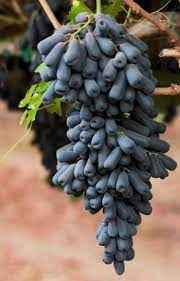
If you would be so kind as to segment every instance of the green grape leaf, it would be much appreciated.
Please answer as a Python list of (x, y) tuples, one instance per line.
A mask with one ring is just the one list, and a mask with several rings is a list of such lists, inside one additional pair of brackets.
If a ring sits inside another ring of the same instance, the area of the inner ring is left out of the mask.
[(24, 127), (29, 128), (35, 120), (36, 116), (37, 113), (39, 109), (43, 99), (43, 95), (47, 89), (51, 82), (41, 82), (31, 86), (31, 87), (27, 92), (25, 96), (21, 101), (19, 105), (20, 108), (25, 108), (25, 110), (21, 118), (20, 123), (20, 124), (26, 126)]
[(112, 0), (110, 4), (106, 5), (103, 5), (102, 8), (103, 13), (108, 14), (115, 18), (120, 12), (124, 10), (124, 7), (123, 0)]
[(37, 112), (36, 110), (25, 110), (25, 111), (21, 117), (20, 121), (20, 125), (24, 125), (23, 126), (28, 129), (29, 128), (30, 128), (32, 124), (35, 120)]
[(74, 22), (75, 17), (81, 12), (85, 12), (92, 13), (92, 12), (87, 6), (84, 2), (83, 0), (73, 0), (73, 4), (68, 16), (68, 20), (71, 22)]
[(40, 98), (47, 89), (51, 82), (42, 82), (35, 84), (31, 86), (31, 87), (27, 92), (25, 96), (20, 102), (19, 107), (21, 108), (34, 106), (34, 105)]
[(166, 112), (165, 111), (161, 111), (154, 120), (158, 122), (164, 122), (164, 119), (166, 115)]
[(59, 115), (60, 116), (64, 115), (62, 113), (62, 106), (63, 98), (59, 99), (61, 98), (54, 98), (51, 104), (47, 107), (47, 111), (52, 114), (55, 113)]
[(49, 68), (44, 64), (46, 63), (40, 63), (42, 64), (38, 65), (34, 72), (37, 73), (39, 73), (46, 68)]

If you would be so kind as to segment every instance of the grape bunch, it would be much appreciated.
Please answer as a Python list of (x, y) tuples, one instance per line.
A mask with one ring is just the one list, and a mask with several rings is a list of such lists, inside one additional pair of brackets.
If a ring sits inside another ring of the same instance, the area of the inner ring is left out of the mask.
[(1, 54), (0, 55), (0, 99), (2, 99), (6, 104), (9, 110), (18, 110), (18, 106), (20, 102), (24, 97), (24, 94), (28, 88), (30, 84), (31, 72), (30, 74), (29, 68), (29, 64), (24, 61), (20, 56), (13, 54), (6, 50)]
[(43, 98), (44, 104), (49, 104), (54, 97), (58, 97), (71, 104), (71, 108), (67, 118), (67, 136), (70, 143), (57, 151), (57, 171), (53, 178), (53, 182), (58, 186), (63, 186), (65, 193), (76, 196), (83, 194), (85, 207), (91, 214), (95, 214), (102, 209), (104, 216), (96, 235), (98, 244), (104, 247), (103, 261), (107, 264), (113, 264), (117, 274), (122, 274), (124, 270), (124, 262), (134, 259), (133, 237), (137, 232), (137, 228), (141, 221), (141, 216), (150, 214), (152, 210), (151, 203), (152, 196), (150, 177), (165, 179), (168, 175), (168, 171), (176, 169), (176, 162), (165, 154), (169, 149), (169, 144), (159, 138), (159, 134), (164, 133), (166, 128), (164, 124), (154, 120), (158, 113), (154, 106), (153, 95), (157, 80), (152, 76), (151, 65), (147, 54), (148, 46), (140, 40), (127, 33), (124, 27), (109, 16), (101, 14), (95, 17), (82, 12), (76, 18), (76, 24), (63, 26), (38, 44), (38, 48), (45, 66), (41, 73), (41, 79), (45, 81), (52, 81)]

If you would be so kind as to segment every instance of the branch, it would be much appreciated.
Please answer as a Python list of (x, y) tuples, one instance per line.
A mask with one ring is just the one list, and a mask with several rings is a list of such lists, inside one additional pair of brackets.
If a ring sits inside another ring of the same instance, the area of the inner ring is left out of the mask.
[(164, 58), (164, 57), (168, 57), (180, 59), (180, 46), (179, 48), (175, 48), (163, 49), (159, 55), (159, 57)]
[(4, 22), (5, 25), (9, 25), (16, 24), (21, 25), (22, 23), (22, 21), (17, 18), (9, 16), (1, 15), (0, 16), (0, 23), (1, 23), (0, 28), (0, 30), (2, 26), (1, 26)]
[(159, 20), (156, 19), (153, 14), (151, 14), (146, 11), (140, 6), (132, 0), (124, 0), (124, 2), (127, 6), (131, 8), (134, 13), (141, 16), (149, 21), (157, 27), (161, 33), (163, 33), (167, 35), (169, 39), (170, 43), (177, 45), (175, 46), (180, 46), (180, 40), (175, 32), (173, 31), (163, 23)]
[(59, 29), (61, 26), (61, 25), (58, 21), (50, 7), (46, 0), (38, 0), (45, 12), (50, 21), (55, 29)]
[(172, 86), (166, 87), (162, 87), (156, 88), (154, 94), (157, 95), (162, 95), (167, 96), (165, 95), (171, 96), (180, 95), (180, 85), (172, 84), (170, 85)]
[(11, 4), (14, 10), (14, 11), (20, 18), (23, 22), (27, 22), (27, 19), (22, 10), (19, 3), (18, 4), (17, 0), (11, 0)]

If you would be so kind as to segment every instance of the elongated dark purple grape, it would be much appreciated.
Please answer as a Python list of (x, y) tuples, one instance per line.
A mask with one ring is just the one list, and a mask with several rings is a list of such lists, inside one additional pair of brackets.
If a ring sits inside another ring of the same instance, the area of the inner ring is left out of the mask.
[(79, 140), (81, 131), (81, 129), (79, 125), (76, 126), (72, 128), (67, 131), (67, 136), (70, 140), (75, 142)]
[(83, 83), (83, 81), (81, 75), (77, 73), (78, 74), (72, 74), (69, 82), (69, 87), (70, 87), (74, 89), (79, 90), (81, 87)]
[(132, 35), (127, 33), (125, 36), (126, 40), (131, 43), (131, 44), (135, 46), (143, 52), (145, 52), (149, 49), (148, 48), (147, 44), (143, 42), (143, 41), (136, 37)]
[(55, 91), (54, 86), (55, 88), (55, 82), (52, 82), (51, 84), (46, 91), (43, 96), (43, 100), (44, 104), (49, 104), (52, 100), (55, 95)]
[(70, 103), (74, 103), (76, 101), (77, 97), (77, 91), (75, 89), (71, 89), (67, 92), (69, 93), (66, 93), (63, 97), (63, 101), (67, 103), (69, 102)]
[(165, 153), (169, 151), (169, 147), (170, 148), (168, 143), (166, 141), (158, 139), (157, 137), (152, 137), (150, 140), (149, 144), (149, 148), (151, 148), (151, 149), (156, 151), (159, 152)]
[(156, 113), (156, 111), (154, 111), (154, 101), (152, 97), (153, 96), (143, 94), (142, 92), (138, 92), (136, 98), (137, 101), (140, 106), (144, 112), (146, 112), (150, 117), (154, 118)]
[(127, 42), (120, 44), (119, 49), (120, 47), (120, 49), (126, 56), (129, 62), (134, 63), (136, 63), (137, 62), (140, 55), (141, 55), (141, 51), (137, 48), (131, 44)]
[(81, 131), (88, 131), (90, 128), (90, 122), (84, 119), (83, 118), (80, 124), (80, 128), (83, 130)]
[(130, 87), (128, 87), (125, 93), (124, 100), (128, 102), (134, 102), (136, 94), (136, 92), (134, 88)]
[(95, 37), (93, 33), (91, 32), (87, 32), (85, 36), (85, 43), (89, 57), (96, 60), (101, 58), (101, 54), (102, 56), (100, 49), (98, 45)]
[(130, 138), (125, 135), (122, 135), (118, 137), (118, 143), (122, 151), (127, 154), (131, 154), (133, 151), (135, 146), (135, 142)]
[(97, 97), (100, 93), (100, 89), (98, 85), (95, 80), (91, 79), (86, 79), (84, 82), (85, 89), (88, 96), (92, 98), (93, 98)]
[(103, 176), (96, 184), (96, 191), (101, 194), (103, 194), (107, 191), (107, 187), (108, 177), (107, 175), (105, 176)]
[(107, 119), (105, 125), (105, 129), (107, 134), (109, 135), (113, 135), (117, 133), (118, 127), (116, 121), (113, 119)]
[(113, 169), (116, 167), (121, 157), (122, 153), (121, 149), (119, 147), (115, 147), (117, 148), (114, 148), (114, 150), (112, 150), (106, 159), (104, 163), (104, 168), (112, 170)]
[(104, 163), (107, 158), (108, 154), (109, 154), (110, 150), (105, 144), (99, 152), (98, 150), (98, 160), (97, 158), (98, 164), (98, 169), (100, 170), (104, 168)]
[(136, 145), (134, 148), (133, 155), (133, 157), (137, 160), (141, 162), (146, 162), (148, 156), (147, 155), (145, 150), (140, 146)]
[(131, 130), (145, 136), (149, 136), (150, 134), (150, 129), (137, 122), (132, 119), (128, 118), (123, 118), (125, 119), (121, 119), (121, 125), (127, 129)]
[(97, 112), (103, 112), (107, 109), (108, 105), (106, 98), (105, 99), (104, 95), (100, 95), (96, 98), (95, 109)]
[(60, 175), (58, 180), (59, 184), (61, 184), (66, 185), (66, 184), (71, 182), (73, 180), (74, 174), (73, 176), (75, 164), (70, 164), (72, 165), (68, 165), (70, 166)]
[(76, 164), (74, 170), (74, 177), (79, 179), (82, 180), (85, 178), (84, 172), (85, 164), (86, 166), (86, 161), (84, 160), (79, 160)]
[(113, 42), (108, 38), (102, 37), (97, 36), (96, 39), (98, 43), (99, 47), (103, 54), (104, 54), (111, 57), (112, 56), (114, 55), (115, 51), (115, 46)]
[(56, 80), (55, 87), (54, 87), (56, 95), (56, 97), (58, 97), (62, 98), (63, 101), (64, 99), (64, 97), (67, 93), (69, 89), (67, 84), (65, 82), (58, 80)]
[(60, 61), (65, 49), (65, 45), (64, 42), (59, 42), (61, 43), (57, 43), (49, 53), (46, 57), (44, 61), (44, 63), (48, 66), (55, 66), (55, 68), (58, 62), (59, 61)]
[(124, 171), (120, 173), (117, 180), (116, 185), (116, 189), (118, 192), (122, 192), (123, 194), (124, 190), (125, 190), (129, 187), (130, 183), (129, 184), (128, 174)]
[(47, 67), (45, 67), (41, 70), (40, 71), (40, 76), (42, 81), (50, 81), (55, 80), (56, 76), (56, 74), (55, 70), (51, 67), (45, 66)]
[(58, 79), (65, 82), (69, 82), (71, 75), (71, 71), (68, 65), (65, 62), (64, 57), (64, 55), (60, 61), (59, 65), (57, 69), (57, 74), (56, 72), (57, 79)]
[(48, 37), (41, 41), (39, 43), (37, 47), (39, 52), (43, 55), (47, 55), (56, 44), (60, 42), (64, 41), (64, 35), (62, 31), (58, 31), (60, 32), (55, 32), (52, 36)]
[(91, 141), (91, 144), (93, 148), (98, 150), (102, 148), (104, 144), (105, 140), (105, 130), (102, 128), (98, 130), (94, 135)]
[(80, 133), (80, 139), (83, 143), (87, 143), (91, 142), (92, 137), (94, 136), (95, 132), (92, 128), (91, 130), (85, 131), (85, 130)]
[(122, 100), (121, 102), (120, 100), (120, 111), (123, 113), (130, 113), (133, 109), (134, 106), (132, 102), (131, 104), (131, 102)]
[(103, 118), (99, 116), (96, 116), (92, 118), (90, 122), (90, 126), (95, 129), (100, 129), (98, 128), (104, 127), (105, 122), (104, 118)]
[(101, 71), (103, 71), (109, 60), (109, 58), (107, 56), (103, 55), (102, 55), (99, 61), (99, 67)]
[(137, 107), (135, 107), (133, 113), (133, 118), (147, 127), (151, 130), (151, 133), (164, 133), (166, 129), (166, 127), (163, 123), (159, 123), (154, 120), (147, 115), (146, 113), (141, 110), (141, 108)]
[(82, 23), (87, 21), (88, 17), (88, 13), (86, 12), (82, 12), (78, 14), (75, 18), (75, 22), (78, 23)]
[(102, 202), (103, 207), (110, 207), (114, 204), (114, 200), (112, 195), (107, 192), (108, 193), (105, 193), (103, 197)]
[(115, 81), (114, 82), (110, 91), (109, 92), (109, 97), (117, 101), (119, 101), (123, 99), (127, 86), (127, 82), (126, 77), (124, 71), (120, 71), (122, 72), (119, 72), (117, 76)]
[(95, 175), (96, 171), (96, 169), (92, 162), (90, 158), (89, 158), (87, 162), (86, 163), (84, 170), (84, 174), (88, 177), (91, 177)]
[(69, 116), (67, 119), (67, 126), (70, 128), (72, 128), (80, 123), (81, 119), (80, 118), (79, 112), (78, 114), (74, 114)]
[(87, 95), (84, 89), (81, 89), (78, 94), (78, 101), (82, 102), (84, 104), (89, 106), (91, 103), (90, 97)]
[(112, 62), (114, 66), (118, 69), (121, 69), (125, 67), (127, 63), (127, 59), (124, 53), (122, 52), (117, 52), (114, 58), (113, 60), (112, 58)]
[(148, 193), (149, 191), (149, 186), (141, 180), (141, 179), (138, 175), (138, 174), (131, 170), (128, 174), (129, 178), (130, 181), (133, 186), (137, 191), (138, 192), (141, 194)]
[(81, 50), (79, 41), (76, 39), (74, 39), (70, 41), (68, 48), (64, 56), (64, 60), (67, 65), (70, 66), (75, 65), (80, 59), (80, 50)]
[(160, 154), (159, 157), (163, 163), (166, 168), (171, 171), (175, 170), (177, 166), (177, 164), (173, 159), (166, 155)]
[(130, 85), (136, 89), (141, 90), (146, 93), (148, 94), (152, 94), (155, 89), (155, 83), (151, 80), (146, 77), (139, 71), (138, 67), (134, 64), (129, 64), (126, 69), (126, 73), (127, 79)]
[(101, 70), (99, 70), (97, 74), (97, 78), (95, 79), (97, 79), (97, 83), (99, 87), (101, 92), (104, 93), (108, 92), (106, 91), (110, 88), (110, 84), (109, 86), (108, 84), (103, 78), (103, 76)]
[(73, 148), (73, 151), (79, 155), (82, 155), (86, 153), (88, 149), (87, 145), (84, 143), (80, 141), (76, 143)]
[(113, 170), (109, 176), (109, 178), (107, 184), (108, 188), (110, 188), (115, 189), (117, 180), (119, 175), (120, 171), (119, 169), (114, 169), (116, 170)]
[(109, 61), (105, 67), (103, 71), (103, 77), (105, 81), (109, 82), (113, 82), (115, 80), (117, 73), (117, 71), (114, 65), (112, 60), (109, 60)]
[(88, 79), (92, 79), (96, 78), (98, 69), (98, 66), (97, 61), (94, 60), (90, 58), (87, 58), (85, 62), (85, 64), (83, 70), (83, 77)]
[(78, 153), (75, 152), (77, 151), (73, 151), (67, 150), (68, 151), (64, 150), (66, 151), (61, 151), (59, 154), (58, 158), (57, 156), (58, 161), (63, 162), (71, 162), (75, 160), (77, 158), (78, 154)]

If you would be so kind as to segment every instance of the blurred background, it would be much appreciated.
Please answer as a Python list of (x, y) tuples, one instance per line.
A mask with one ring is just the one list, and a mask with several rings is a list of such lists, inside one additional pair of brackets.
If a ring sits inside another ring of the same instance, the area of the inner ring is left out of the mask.
[[(30, 134), (24, 138), (22, 142), (12, 150), (12, 146), (24, 136), (26, 130), (19, 124), (22, 112), (18, 107), (19, 102), (24, 96), (30, 84), (35, 82), (39, 79), (33, 75), (33, 71), (40, 62), (36, 49), (37, 43), (53, 31), (51, 24), (35, 1), (6, 1), (0, 0), (0, 147), (0, 269), (0, 280), (17, 281), (107, 281), (118, 279), (112, 267), (102, 263), (101, 259), (102, 249), (97, 245), (95, 237), (96, 227), (100, 219), (101, 214), (93, 216), (84, 211), (82, 199), (72, 199), (52, 186), (51, 177), (55, 170), (56, 161), (55, 156), (56, 149), (67, 142), (65, 135), (65, 120), (57, 115), (52, 115), (44, 110), (39, 112)], [(127, 264), (126, 273), (121, 277), (123, 281), (167, 281), (171, 278), (175, 281), (180, 281), (180, 198), (179, 194), (180, 168), (178, 167), (165, 181), (159, 180), (153, 180), (153, 188), (154, 198), (152, 202), (153, 212), (151, 216), (144, 217), (134, 242), (136, 256), (134, 260)], [(179, 163), (180, 153), (179, 130), (180, 132), (179, 97), (163, 97), (156, 100), (160, 113), (159, 118), (167, 123), (167, 130), (162, 138), (168, 141), (171, 145), (170, 155)], [(154, 72), (159, 81), (159, 86), (167, 86), (173, 83), (180, 84), (180, 71), (177, 61), (171, 58), (163, 61), (158, 58), (159, 52), (167, 46), (167, 40), (159, 36), (155, 36), (148, 40), (151, 49), (150, 53)], [(179, 32), (180, 14), (180, 1), (137, 1), (146, 9), (151, 12), (164, 7), (162, 11), (168, 18), (173, 29)], [(62, 1), (48, 0), (59, 21), (65, 21), (72, 1)], [(130, 26), (136, 22), (136, 18), (130, 17), (127, 22)], [(121, 20), (127, 19), (124, 13), (119, 16)]]

